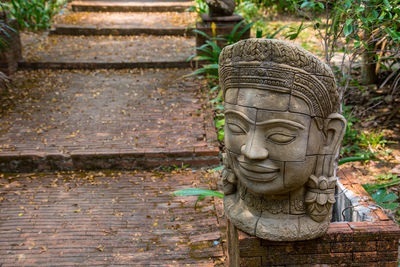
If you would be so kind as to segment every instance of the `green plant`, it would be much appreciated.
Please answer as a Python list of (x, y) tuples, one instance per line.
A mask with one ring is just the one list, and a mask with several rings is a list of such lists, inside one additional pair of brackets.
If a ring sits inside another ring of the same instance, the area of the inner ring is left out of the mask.
[(392, 180), (384, 183), (376, 184), (363, 184), (364, 189), (369, 193), (374, 192), (374, 191), (396, 185), (400, 183), (400, 178), (395, 178)]
[(365, 83), (366, 80), (373, 81), (376, 74), (376, 63), (381, 61), (388, 55), (388, 60), (392, 60), (397, 53), (400, 42), (399, 26), (400, 6), (399, 7), (400, 0), (358, 0), (354, 1), (346, 0), (331, 1), (307, 0), (293, 0), (296, 11), (311, 22), (310, 26), (317, 30), (317, 35), (323, 44), (324, 52), (324, 57), (327, 63), (332, 66), (332, 59), (335, 54), (340, 51), (342, 55), (341, 63), (337, 63), (337, 78), (340, 96), (342, 98), (351, 81), (359, 77), (352, 70), (353, 63), (360, 58), (362, 59), (361, 69), (362, 83)]
[(0, 52), (5, 50), (8, 47), (11, 36), (10, 35), (11, 32), (15, 31), (13, 28), (8, 25), (6, 21), (0, 19)]
[(187, 11), (190, 12), (196, 12), (197, 14), (208, 13), (209, 13), (209, 8), (205, 1), (203, 0), (195, 0), (195, 1), (194, 5), (188, 8)]
[(378, 181), (386, 181), (395, 180), (399, 177), (395, 174), (389, 173), (385, 174), (376, 175), (375, 178), (377, 178)]
[(383, 132), (376, 132), (375, 130), (370, 132), (364, 131), (362, 132), (360, 136), (360, 146), (367, 148), (373, 153), (375, 153), (384, 148), (386, 143), (387, 143), (387, 140), (384, 140), (383, 137), (384, 136)]
[(249, 23), (251, 23), (257, 21), (260, 17), (260, 10), (255, 3), (254, 3), (250, 1), (244, 1), (238, 0), (240, 1), (236, 1), (236, 4), (235, 13), (241, 16)]
[(65, 0), (11, 0), (9, 4), (6, 6), (12, 17), (16, 19), (21, 29), (27, 29), (35, 31), (48, 29), (51, 25), (52, 18), (58, 13), (65, 2)]
[(345, 118), (346, 118), (347, 122), (346, 129), (342, 144), (342, 148), (341, 153), (344, 154), (359, 152), (360, 148), (359, 147), (359, 131), (354, 128), (354, 124), (359, 121), (358, 120), (353, 114), (352, 110), (352, 106), (347, 106), (343, 105), (342, 107), (343, 113), (342, 113)]
[(229, 45), (235, 43), (240, 40), (244, 33), (248, 31), (252, 27), (253, 23), (248, 24), (243, 27), (245, 21), (241, 21), (234, 27), (229, 35), (216, 35), (215, 24), (212, 25), (213, 32), (213, 36), (210, 36), (203, 32), (195, 29), (194, 32), (206, 38), (206, 44), (196, 48), (198, 54), (193, 55), (188, 58), (188, 61), (193, 60), (200, 62), (198, 63), (207, 62), (209, 63), (204, 65), (186, 76), (201, 75), (205, 75), (208, 80), (210, 80), (209, 85), (210, 89), (209, 94), (216, 96), (209, 101), (213, 106), (215, 114), (214, 122), (218, 133), (218, 138), (221, 142), (224, 138), (224, 128), (225, 120), (223, 110), (224, 110), (223, 101), (223, 93), (218, 83), (219, 76), (218, 71), (218, 64), (219, 56), (222, 50), (221, 45)]
[(386, 209), (394, 210), (394, 209), (398, 208), (399, 204), (393, 201), (398, 200), (398, 196), (393, 193), (387, 192), (387, 188), (400, 184), (400, 178), (396, 175), (390, 173), (381, 175), (374, 176), (379, 180), (385, 183), (373, 184), (363, 184), (364, 189), (368, 192), (376, 203), (380, 206)]
[(280, 13), (278, 14), (285, 13), (293, 13), (295, 10), (295, 8), (292, 1), (288, 0), (257, 0), (259, 1), (252, 0), (257, 3), (257, 4), (260, 8), (264, 8), (270, 11)]
[(371, 195), (371, 196), (376, 203), (383, 208), (391, 210), (395, 210), (399, 205), (399, 203), (393, 202), (398, 199), (398, 196), (395, 194), (391, 192), (390, 193), (385, 189), (380, 189)]

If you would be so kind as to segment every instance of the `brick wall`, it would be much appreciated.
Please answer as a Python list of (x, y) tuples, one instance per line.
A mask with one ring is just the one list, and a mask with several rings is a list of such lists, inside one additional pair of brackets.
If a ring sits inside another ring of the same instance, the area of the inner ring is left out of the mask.
[[(331, 223), (326, 234), (320, 238), (307, 241), (283, 242), (274, 242), (260, 239), (256, 237), (250, 236), (238, 230), (228, 222), (228, 242), (236, 243), (233, 237), (236, 230), (238, 237), (236, 241), (240, 256), (236, 261), (240, 261), (240, 266), (357, 266), (366, 266), (370, 267), (377, 266), (398, 266), (398, 250), (399, 246), (400, 230), (396, 223), (392, 221), (379, 209), (371, 209), (368, 218), (372, 221), (350, 222), (341, 222)], [(344, 185), (348, 190), (352, 190), (354, 196), (358, 197), (358, 205), (367, 207), (374, 203), (368, 194), (357, 181), (348, 169), (338, 172), (340, 183)], [(231, 266), (235, 266), (234, 260), (232, 254), (230, 258)]]

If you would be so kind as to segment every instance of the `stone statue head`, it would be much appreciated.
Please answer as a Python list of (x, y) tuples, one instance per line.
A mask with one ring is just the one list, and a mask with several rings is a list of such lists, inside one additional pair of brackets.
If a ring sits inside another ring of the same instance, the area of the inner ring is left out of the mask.
[(223, 180), (225, 197), (224, 202), (225, 212), (228, 218), (241, 230), (264, 239), (282, 241), (311, 239), (320, 236), (327, 230), (331, 217), (336, 182), (335, 169), (335, 161), (344, 133), (346, 122), (343, 116), (339, 114), (339, 98), (333, 74), (328, 66), (312, 54), (297, 46), (284, 41), (263, 39), (246, 39), (223, 49), (219, 61), (220, 84), (224, 92), (225, 106), (225, 146)]

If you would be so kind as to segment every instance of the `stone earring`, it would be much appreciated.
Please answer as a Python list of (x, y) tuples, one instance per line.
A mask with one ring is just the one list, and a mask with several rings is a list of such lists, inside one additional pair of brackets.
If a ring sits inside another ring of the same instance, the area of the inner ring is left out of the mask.
[(327, 177), (323, 176), (317, 177), (315, 175), (311, 175), (307, 184), (307, 192), (305, 196), (305, 202), (307, 209), (308, 214), (314, 221), (318, 222), (322, 222), (325, 218), (331, 214), (332, 206), (336, 201), (334, 196), (335, 190), (336, 181), (336, 177)]

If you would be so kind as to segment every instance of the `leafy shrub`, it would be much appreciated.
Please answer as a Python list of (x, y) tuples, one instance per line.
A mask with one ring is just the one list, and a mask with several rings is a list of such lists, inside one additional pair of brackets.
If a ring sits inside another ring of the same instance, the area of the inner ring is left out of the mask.
[(197, 14), (208, 13), (209, 13), (209, 8), (205, 1), (203, 0), (195, 0), (194, 3), (195, 1), (194, 5), (188, 8), (187, 11), (192, 12), (196, 12)]
[(216, 36), (216, 26), (213, 22), (212, 27), (213, 36), (209, 36), (205, 33), (198, 30), (193, 30), (198, 34), (203, 36), (207, 39), (205, 44), (196, 48), (200, 53), (199, 55), (196, 54), (189, 57), (188, 60), (194, 60), (200, 62), (209, 62), (200, 68), (188, 75), (205, 75), (207, 79), (209, 79), (210, 94), (217, 95), (210, 102), (213, 106), (215, 113), (215, 117), (214, 122), (217, 129), (219, 141), (223, 141), (224, 137), (224, 130), (225, 120), (223, 112), (224, 108), (223, 103), (223, 93), (218, 83), (219, 76), (218, 71), (218, 66), (219, 56), (222, 50), (218, 43), (229, 45), (238, 42), (245, 32), (246, 32), (252, 27), (253, 23), (248, 24), (242, 28), (241, 27), (244, 23), (244, 21), (240, 21), (233, 29), (229, 35), (222, 36), (220, 35)]
[(51, 25), (52, 18), (60, 11), (66, 0), (11, 0), (7, 7), (7, 9), (10, 13), (12, 17), (16, 19), (21, 29), (27, 29), (35, 31), (48, 29)]

